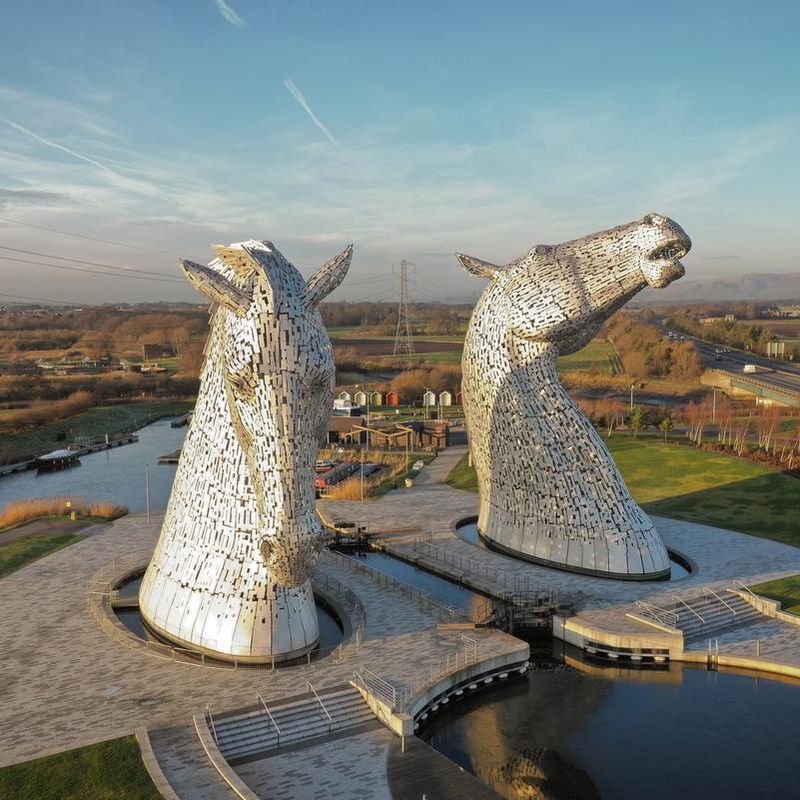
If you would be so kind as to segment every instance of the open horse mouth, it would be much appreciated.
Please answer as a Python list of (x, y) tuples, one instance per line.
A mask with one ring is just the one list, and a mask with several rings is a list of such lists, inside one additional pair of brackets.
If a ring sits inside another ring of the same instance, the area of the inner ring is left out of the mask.
[(686, 255), (690, 247), (684, 240), (676, 238), (651, 251), (647, 256), (646, 260), (654, 265), (661, 264), (674, 263)]
[(646, 254), (643, 260), (642, 269), (647, 284), (655, 288), (664, 288), (672, 282), (685, 274), (685, 269), (679, 259), (687, 254), (691, 246), (689, 238), (675, 237), (661, 244)]

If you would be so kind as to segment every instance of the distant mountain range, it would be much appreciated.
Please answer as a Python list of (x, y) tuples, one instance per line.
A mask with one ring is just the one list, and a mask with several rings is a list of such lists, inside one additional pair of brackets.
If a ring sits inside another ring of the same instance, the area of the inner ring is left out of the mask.
[(780, 274), (762, 273), (749, 273), (743, 275), (695, 280), (685, 278), (678, 280), (663, 290), (649, 289), (642, 292), (637, 299), (640, 303), (701, 302), (742, 301), (756, 300), (767, 301), (781, 301), (800, 300), (800, 273), (784, 273)]

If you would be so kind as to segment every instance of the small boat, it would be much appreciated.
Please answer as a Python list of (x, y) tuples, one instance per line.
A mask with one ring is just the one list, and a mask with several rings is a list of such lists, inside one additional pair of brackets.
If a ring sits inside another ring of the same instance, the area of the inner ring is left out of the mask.
[(77, 453), (69, 449), (59, 449), (38, 457), (34, 461), (34, 467), (38, 470), (43, 470), (52, 471), (80, 465), (80, 461)]

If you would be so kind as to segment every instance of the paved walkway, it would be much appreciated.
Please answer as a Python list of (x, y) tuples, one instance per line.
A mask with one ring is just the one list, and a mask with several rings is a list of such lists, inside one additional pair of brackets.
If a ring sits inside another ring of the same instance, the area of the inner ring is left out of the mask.
[[(143, 564), (149, 559), (160, 526), (159, 516), (148, 526), (144, 515), (130, 515), (109, 526), (104, 532), (56, 552), (0, 580), (0, 766), (123, 735), (145, 725), (149, 730), (190, 723), (192, 716), (209, 704), (215, 711), (240, 707), (254, 702), (257, 692), (268, 702), (295, 691), (298, 683), (310, 680), (319, 687), (343, 684), (351, 677), (354, 667), (362, 665), (401, 683), (413, 677), (421, 667), (460, 647), (460, 631), (435, 630), (435, 621), (401, 593), (382, 588), (354, 572), (327, 563), (324, 567), (359, 596), (368, 613), (363, 645), (348, 650), (340, 664), (324, 660), (308, 666), (274, 671), (221, 670), (171, 663), (149, 654), (127, 649), (101, 629), (87, 606), (87, 584), (92, 573), (119, 558), (138, 554)], [(480, 631), (475, 634), (487, 652), (508, 652), (518, 646), (518, 640), (495, 631)]]
[[(359, 574), (328, 562), (323, 567), (358, 595), (368, 612), (364, 641), (358, 650), (351, 648), (339, 664), (328, 661), (274, 672), (219, 670), (172, 663), (121, 646), (101, 629), (88, 609), (87, 593), (90, 576), (116, 559), (133, 556), (147, 563), (162, 520), (157, 514), (149, 526), (143, 515), (130, 515), (88, 538), (31, 564), (0, 581), (0, 767), (148, 727), (161, 765), (186, 798), (225, 800), (231, 793), (206, 768), (191, 728), (191, 716), (209, 704), (216, 712), (252, 703), (259, 692), (268, 703), (296, 691), (297, 684), (310, 679), (318, 687), (340, 685), (362, 664), (400, 684), (460, 645), (460, 631), (436, 630), (433, 621), (403, 594), (378, 586)], [(606, 616), (608, 624), (637, 625), (624, 617), (624, 605), (642, 597), (654, 600), (697, 591), (706, 583), (728, 585), (734, 576), (747, 581), (800, 571), (800, 549), (711, 527), (660, 518), (655, 521), (667, 545), (694, 559), (699, 569), (686, 580), (662, 584), (643, 584), (586, 577), (526, 563), (462, 541), (450, 529), (456, 519), (477, 513), (477, 496), (441, 483), (466, 450), (456, 447), (444, 452), (420, 474), (412, 489), (393, 491), (381, 499), (364, 503), (325, 501), (320, 505), (334, 518), (368, 523), (373, 530), (414, 526), (433, 533), (437, 545), (513, 574), (526, 575), (564, 590), (582, 593), (581, 613)], [(391, 763), (397, 742), (379, 730), (244, 765), (249, 779), (271, 798), (316, 797), (307, 792), (308, 781), (328, 780), (326, 797), (333, 797), (332, 787), (342, 785), (342, 796), (385, 797), (386, 783), (376, 763)], [(754, 648), (754, 634), (762, 638), (762, 651), (800, 663), (800, 628), (790, 632), (766, 622), (764, 629), (719, 636), (723, 647)], [(475, 631), (485, 652), (510, 652), (519, 642), (497, 631)], [(459, 797), (491, 797), (473, 786)], [(277, 784), (279, 777), (291, 772), (295, 777)], [(397, 536), (399, 546), (412, 546)]]

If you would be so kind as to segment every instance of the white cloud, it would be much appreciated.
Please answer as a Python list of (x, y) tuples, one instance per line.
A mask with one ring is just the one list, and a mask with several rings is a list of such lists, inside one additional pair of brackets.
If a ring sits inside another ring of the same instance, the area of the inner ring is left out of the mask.
[(327, 128), (312, 111), (304, 96), (291, 80), (287, 79), (283, 83), (292, 95), (307, 113), (317, 127), (321, 130), (332, 144), (339, 144)]
[(241, 27), (245, 25), (244, 20), (238, 15), (236, 11), (232, 8), (223, 0), (214, 0), (216, 6), (220, 13), (228, 23), (237, 27)]

